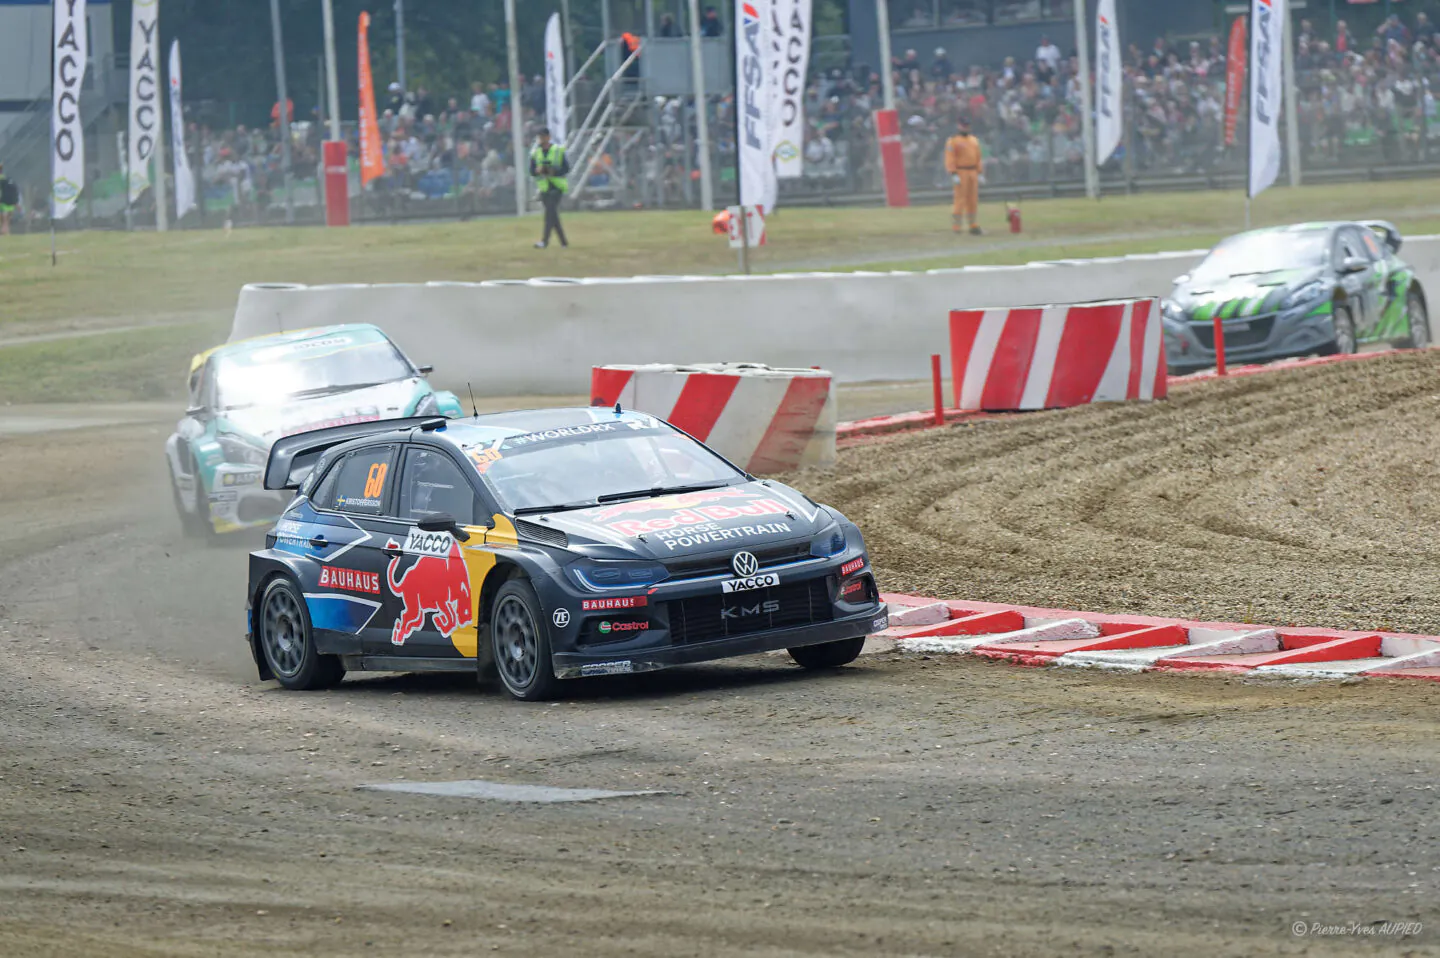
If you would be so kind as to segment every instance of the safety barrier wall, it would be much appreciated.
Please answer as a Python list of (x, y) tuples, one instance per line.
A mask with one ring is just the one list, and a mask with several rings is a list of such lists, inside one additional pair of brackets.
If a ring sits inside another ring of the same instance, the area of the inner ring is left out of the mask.
[[(437, 388), (462, 389), (471, 382), (477, 395), (580, 394), (594, 365), (660, 363), (679, 357), (800, 367), (823, 365), (840, 382), (917, 379), (926, 376), (926, 356), (941, 351), (947, 336), (944, 319), (953, 309), (1071, 303), (1167, 295), (1174, 278), (1200, 261), (1199, 250), (1100, 259), (1056, 261), (1004, 267), (980, 266), (922, 272), (799, 273), (764, 276), (647, 277), (443, 283), (312, 286), (255, 283), (241, 290), (231, 339), (339, 322), (372, 322), (386, 330), (415, 361), (435, 363)], [(1402, 253), (1429, 288), (1440, 290), (1440, 237), (1409, 238)]]
[(655, 364), (594, 367), (591, 379), (591, 399), (598, 405), (616, 404), (660, 417), (699, 439), (752, 474), (782, 472), (810, 465), (832, 465), (836, 458), (836, 405), (832, 374), (823, 370), (774, 368), (749, 364), (703, 364), (688, 366)]
[(1010, 411), (1060, 408), (1096, 402), (1163, 399), (1166, 394), (1166, 366), (1159, 305), (1154, 297), (1105, 303), (951, 311), (950, 328), (955, 408), (968, 411)]

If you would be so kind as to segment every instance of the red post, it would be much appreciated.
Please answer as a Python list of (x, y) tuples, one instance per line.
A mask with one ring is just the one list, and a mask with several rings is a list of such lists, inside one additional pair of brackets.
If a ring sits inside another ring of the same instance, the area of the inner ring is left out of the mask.
[(874, 120), (880, 146), (887, 207), (905, 207), (909, 205), (908, 190), (897, 111), (880, 109), (874, 112)]
[(326, 208), (326, 226), (349, 226), (348, 170), (347, 145), (344, 141), (326, 141), (323, 145), (323, 156)]
[(941, 355), (932, 353), (931, 359), (933, 386), (934, 414), (934, 424), (942, 427), (945, 423), (943, 404), (941, 364)]
[(1217, 314), (1213, 321), (1213, 333), (1216, 358), (1216, 368), (1218, 376), (1227, 376), (1224, 342), (1224, 334), (1222, 321)]

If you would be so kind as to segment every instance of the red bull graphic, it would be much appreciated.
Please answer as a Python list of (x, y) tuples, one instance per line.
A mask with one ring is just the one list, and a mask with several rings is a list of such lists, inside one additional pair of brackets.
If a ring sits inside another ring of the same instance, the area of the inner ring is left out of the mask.
[[(413, 564), (397, 580), (396, 571), (403, 556), (392, 557), (387, 568), (387, 582), (391, 593), (403, 601), (403, 610), (392, 628), (392, 644), (402, 646), (410, 635), (423, 627), (426, 615), (433, 613), (432, 623), (435, 629), (448, 638), (458, 629), (473, 624), (473, 609), (468, 572), (457, 540), (448, 533), (412, 530), (404, 545), (403, 554), (417, 556)], [(399, 548), (398, 544), (390, 539), (386, 548)]]

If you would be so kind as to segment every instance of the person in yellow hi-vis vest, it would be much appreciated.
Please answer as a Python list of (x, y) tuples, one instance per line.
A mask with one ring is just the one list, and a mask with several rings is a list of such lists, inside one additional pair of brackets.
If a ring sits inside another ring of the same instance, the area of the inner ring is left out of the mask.
[(547, 247), (552, 233), (556, 233), (562, 247), (568, 247), (567, 239), (559, 218), (559, 206), (568, 190), (569, 161), (563, 146), (552, 143), (549, 129), (542, 127), (538, 132), (538, 142), (531, 155), (530, 162), (530, 174), (535, 180), (544, 211), (543, 237), (534, 247), (541, 250)]
[(983, 160), (980, 142), (971, 132), (969, 121), (963, 117), (958, 120), (958, 133), (947, 140), (945, 152), (946, 171), (951, 175), (953, 187), (952, 230), (958, 233), (962, 228), (962, 220), (972, 235), (981, 235), (982, 231), (978, 223), (978, 191), (983, 178)]

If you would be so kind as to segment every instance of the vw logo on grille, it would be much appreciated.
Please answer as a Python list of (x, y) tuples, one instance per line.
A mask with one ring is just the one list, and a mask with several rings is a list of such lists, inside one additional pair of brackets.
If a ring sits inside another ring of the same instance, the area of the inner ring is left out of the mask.
[(753, 554), (747, 551), (742, 551), (735, 554), (732, 560), (732, 566), (737, 576), (747, 578), (755, 575), (758, 569), (758, 560)]

